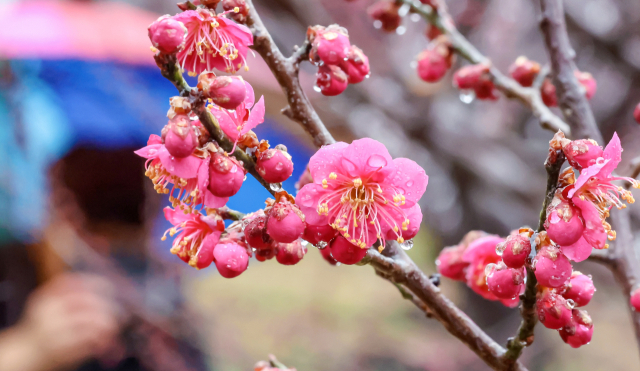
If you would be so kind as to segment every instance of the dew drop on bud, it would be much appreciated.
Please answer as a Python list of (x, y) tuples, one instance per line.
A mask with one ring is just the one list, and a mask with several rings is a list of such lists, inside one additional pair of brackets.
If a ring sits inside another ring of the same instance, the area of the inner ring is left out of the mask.
[(414, 244), (413, 240), (408, 240), (400, 244), (400, 247), (404, 250), (411, 250), (409, 249), (413, 248)]
[(321, 88), (319, 86), (315, 85), (313, 87), (314, 91), (319, 92), (321, 92)]
[(327, 246), (327, 242), (321, 241), (315, 246), (319, 249), (321, 249), (321, 250), (326, 248)]
[(275, 192), (277, 192), (282, 191), (282, 187), (280, 183), (274, 183), (270, 184), (270, 189)]
[(243, 179), (243, 181), (246, 181), (247, 177), (247, 175), (245, 175)]
[(489, 263), (485, 268), (485, 276), (488, 277), (492, 275), (494, 270), (496, 266), (497, 265), (493, 263)]
[(573, 309), (575, 306), (575, 304), (574, 300), (570, 299), (567, 299), (566, 302), (570, 309)]
[(506, 247), (506, 245), (505, 243), (501, 243), (496, 246), (496, 253), (498, 256), (502, 256), (504, 251)]
[(466, 104), (469, 104), (473, 102), (475, 98), (475, 92), (472, 90), (463, 90), (462, 92), (461, 90), (459, 97), (460, 101)]
[(300, 242), (302, 246), (306, 246), (308, 245), (308, 241), (304, 240), (301, 240)]

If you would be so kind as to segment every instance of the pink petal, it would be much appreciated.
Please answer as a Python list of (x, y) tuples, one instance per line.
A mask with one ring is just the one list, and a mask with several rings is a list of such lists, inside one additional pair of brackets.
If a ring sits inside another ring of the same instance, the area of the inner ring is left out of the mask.
[(496, 235), (491, 235), (482, 237), (475, 240), (468, 246), (463, 255), (462, 258), (463, 261), (468, 263), (473, 264), (476, 260), (483, 259), (494, 254), (497, 256), (495, 249), (498, 244), (504, 241), (504, 239)]
[(160, 144), (162, 144), (162, 138), (159, 136), (155, 134), (151, 134), (148, 140), (147, 145)]
[(260, 124), (264, 122), (265, 108), (264, 97), (262, 96), (259, 101), (255, 105), (251, 111), (249, 117), (247, 121), (243, 126), (240, 135), (244, 135), (254, 128)]
[(611, 160), (605, 160), (604, 162), (600, 162), (590, 166), (588, 168), (581, 170), (580, 174), (575, 183), (574, 188), (569, 191), (568, 196), (569, 198), (573, 198), (574, 194), (584, 186), (591, 178), (600, 174), (603, 167)]
[(581, 213), (585, 224), (585, 229), (583, 233), (584, 239), (594, 248), (599, 249), (603, 249), (606, 243), (607, 237), (600, 215), (595, 205), (594, 205), (589, 201), (585, 200), (581, 200), (579, 196), (577, 196), (572, 198), (572, 202), (581, 209)]
[(211, 112), (218, 121), (219, 125), (223, 131), (231, 140), (236, 141), (238, 138), (240, 133), (237, 128), (238, 126), (235, 121), (231, 116), (231, 114), (225, 110), (216, 106), (210, 109)]
[(620, 139), (615, 131), (612, 138), (604, 150), (603, 155), (604, 160), (611, 160), (600, 170), (599, 177), (601, 179), (610, 177), (613, 172), (621, 161), (621, 156), (622, 150)]
[(253, 89), (251, 85), (245, 79), (244, 84), (245, 82), (246, 92), (246, 96), (244, 102), (246, 110), (247, 109), (249, 109), (254, 105), (255, 101), (255, 94)]
[(200, 158), (191, 155), (184, 158), (177, 158), (172, 155), (163, 146), (158, 155), (164, 168), (171, 174), (181, 178), (188, 179), (194, 178), (197, 176), (198, 170), (202, 162)]
[(212, 194), (208, 189), (209, 188), (203, 188), (205, 189), (200, 189), (200, 193), (201, 191), (204, 196), (204, 198), (203, 202), (206, 207), (213, 208), (218, 208), (223, 206), (228, 202), (229, 198), (230, 197), (219, 197)]
[(173, 226), (178, 225), (185, 221), (190, 219), (191, 215), (190, 214), (186, 214), (182, 211), (180, 210), (176, 210), (170, 207), (166, 207), (163, 209), (164, 213), (165, 219), (171, 223)]
[(338, 142), (333, 144), (321, 147), (311, 158), (309, 162), (309, 168), (313, 181), (319, 183), (324, 179), (328, 179), (330, 173), (335, 172), (339, 174), (343, 174), (341, 164), (342, 154), (344, 150), (349, 144), (342, 142)]
[[(343, 153), (341, 163), (343, 172), (353, 177), (365, 177), (370, 174), (385, 168), (394, 166), (393, 160), (386, 148), (383, 144), (375, 140), (368, 138), (356, 140), (346, 147)], [(378, 181), (383, 179), (374, 179)]]
[(301, 189), (298, 192), (296, 196), (296, 204), (305, 216), (305, 221), (311, 225), (325, 225), (330, 224), (326, 215), (318, 215), (317, 208), (319, 199), (327, 193), (327, 191), (317, 184), (311, 183), (306, 185)]
[[(253, 45), (253, 35), (249, 28), (243, 25), (238, 24), (229, 19), (222, 17), (217, 17), (217, 19), (225, 31), (234, 38), (236, 39), (234, 44), (241, 54), (246, 55), (247, 46)], [(245, 49), (243, 54), (241, 49)]]
[(565, 256), (570, 259), (576, 262), (580, 262), (586, 260), (590, 255), (592, 251), (591, 245), (586, 241), (584, 237), (581, 237), (578, 241), (571, 245), (567, 246), (563, 246), (561, 249)]
[(147, 146), (146, 146), (138, 150), (134, 151), (134, 153), (144, 158), (150, 159), (154, 159), (158, 157), (159, 154), (161, 149), (164, 148), (162, 144), (152, 144)]
[(393, 160), (396, 170), (391, 177), (386, 179), (394, 186), (403, 190), (405, 198), (409, 201), (417, 202), (423, 196), (428, 184), (428, 177), (425, 172), (425, 170), (412, 160), (404, 158), (398, 158)]

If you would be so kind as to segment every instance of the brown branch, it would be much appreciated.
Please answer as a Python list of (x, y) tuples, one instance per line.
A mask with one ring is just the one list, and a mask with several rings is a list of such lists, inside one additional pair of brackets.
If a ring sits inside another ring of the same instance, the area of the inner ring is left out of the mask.
[(245, 0), (250, 8), (246, 23), (253, 33), (254, 39), (253, 49), (257, 51), (267, 64), (281, 87), (287, 99), (288, 106), (281, 110), (283, 114), (304, 127), (314, 140), (314, 144), (318, 147), (336, 142), (321, 120), (301, 87), (299, 79), (299, 66), (301, 61), (307, 57), (311, 45), (306, 41), (294, 53), (291, 57), (285, 58), (262, 22), (251, 0)]
[(571, 131), (570, 127), (551, 111), (543, 102), (540, 93), (540, 89), (533, 87), (529, 88), (521, 86), (518, 82), (500, 72), (496, 67), (492, 65), (491, 61), (476, 48), (458, 31), (446, 10), (443, 4), (438, 6), (437, 10), (413, 0), (399, 0), (402, 2), (409, 5), (413, 11), (419, 14), (426, 20), (442, 32), (447, 35), (454, 49), (458, 54), (472, 63), (477, 64), (483, 63), (491, 66), (489, 72), (493, 79), (495, 86), (509, 98), (518, 100), (531, 110), (533, 114), (540, 121), (540, 125), (544, 128), (556, 132), (560, 130), (564, 132), (567, 137), (571, 136)]
[[(505, 360), (513, 362), (518, 359), (525, 347), (533, 344), (534, 334), (534, 329), (538, 319), (535, 311), (537, 287), (537, 279), (532, 268), (527, 265), (527, 281), (525, 291), (521, 298), (521, 310), (522, 321), (515, 337), (509, 339), (507, 345), (507, 351), (504, 356)], [(546, 218), (547, 207), (553, 199), (558, 186), (558, 180), (561, 169), (565, 161), (565, 156), (561, 150), (555, 151), (551, 149), (545, 163), (545, 169), (548, 173), (546, 192), (540, 215), (537, 232), (543, 231)], [(535, 246), (533, 246), (532, 255), (536, 254)]]
[[(551, 61), (552, 73), (557, 91), (559, 103), (566, 120), (571, 127), (576, 138), (591, 138), (603, 144), (603, 138), (598, 128), (593, 114), (582, 89), (574, 75), (576, 68), (573, 60), (575, 53), (571, 46), (567, 32), (562, 1), (558, 0), (540, 0), (542, 13), (540, 26)], [(616, 242), (605, 256), (595, 260), (608, 262), (608, 266), (625, 292), (627, 299), (635, 285), (640, 282), (640, 263), (633, 248), (633, 236), (630, 223), (630, 216), (628, 210), (618, 210), (611, 213), (611, 224), (615, 227), (617, 234)], [(640, 348), (640, 313), (631, 310), (632, 319), (638, 344)]]

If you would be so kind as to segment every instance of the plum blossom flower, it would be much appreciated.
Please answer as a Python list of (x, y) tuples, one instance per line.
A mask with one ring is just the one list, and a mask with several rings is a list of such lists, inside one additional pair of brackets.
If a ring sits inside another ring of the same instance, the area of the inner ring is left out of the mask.
[(188, 30), (184, 48), (177, 55), (178, 62), (183, 69), (196, 74), (209, 70), (216, 69), (227, 72), (236, 72), (246, 64), (246, 57), (249, 47), (253, 42), (253, 35), (247, 27), (236, 23), (220, 15), (216, 15), (207, 9), (199, 8), (195, 10), (188, 10), (173, 16), (173, 19), (183, 23)]
[(595, 248), (600, 249), (609, 247), (605, 244), (607, 237), (611, 240), (615, 239), (616, 234), (605, 220), (609, 215), (610, 209), (615, 206), (619, 209), (627, 207), (622, 201), (630, 203), (635, 202), (631, 192), (611, 183), (617, 180), (625, 180), (629, 182), (636, 188), (640, 188), (640, 184), (637, 180), (626, 177), (616, 177), (611, 175), (621, 161), (622, 146), (616, 132), (604, 150), (602, 156), (589, 166), (581, 170), (580, 174), (572, 188), (568, 192), (568, 198), (580, 209), (585, 225), (583, 236), (588, 243)]
[(216, 105), (209, 106), (211, 113), (215, 116), (219, 123), (220, 127), (227, 136), (237, 144), (245, 134), (260, 124), (264, 122), (265, 108), (263, 95), (257, 103), (255, 103), (254, 91), (249, 83), (245, 81), (246, 89), (246, 96), (244, 101), (237, 106), (235, 110), (227, 110)]
[(200, 213), (192, 213), (186, 214), (166, 206), (164, 210), (165, 218), (174, 226), (167, 230), (161, 239), (165, 241), (167, 233), (172, 237), (177, 235), (174, 239), (172, 247), (170, 251), (191, 266), (197, 269), (207, 268), (213, 261), (213, 251), (219, 240), (225, 225), (220, 217), (214, 216), (206, 216)]
[[(389, 236), (388, 231), (399, 243), (404, 241), (403, 232), (409, 230), (408, 210), (415, 205), (425, 191), (428, 183), (428, 177), (423, 169), (412, 160), (402, 158), (392, 159), (384, 145), (372, 139), (366, 138), (354, 141), (350, 144), (339, 142), (322, 148), (310, 158), (309, 167), (313, 183), (307, 184), (297, 193), (296, 203), (305, 215), (307, 223), (313, 225), (330, 225), (351, 243), (361, 248), (369, 247), (379, 238), (383, 244)], [(417, 209), (417, 215), (422, 213)]]

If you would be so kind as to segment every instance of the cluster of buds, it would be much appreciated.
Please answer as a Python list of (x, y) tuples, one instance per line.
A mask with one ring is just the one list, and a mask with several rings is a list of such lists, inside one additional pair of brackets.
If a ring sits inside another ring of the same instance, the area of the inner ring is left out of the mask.
[[(368, 7), (367, 12), (370, 17), (374, 20), (374, 27), (390, 33), (393, 32), (402, 33), (399, 29), (402, 23), (402, 17), (412, 10), (404, 11), (402, 9), (402, 2), (390, 0), (380, 0)], [(437, 7), (438, 0), (419, 0), (420, 3), (429, 6), (435, 10)]]
[(356, 46), (350, 44), (347, 30), (337, 25), (331, 25), (327, 27), (317, 25), (309, 28), (307, 34), (311, 47), (308, 59), (318, 67), (316, 78), (316, 89), (326, 96), (334, 96), (343, 92), (349, 84), (359, 83), (369, 76), (370, 70), (368, 57)]
[[(510, 67), (509, 70), (511, 77), (524, 87), (531, 87), (541, 69), (540, 64), (530, 60), (524, 56), (520, 56), (516, 60)], [(597, 89), (597, 85), (596, 81), (590, 73), (576, 70), (574, 74), (583, 89), (587, 99), (591, 99), (595, 94)], [(540, 88), (541, 96), (544, 104), (550, 107), (557, 106), (556, 88), (549, 78), (545, 78)]]
[(430, 42), (428, 48), (417, 55), (417, 63), (416, 67), (418, 75), (424, 82), (434, 83), (440, 81), (451, 67), (454, 62), (455, 58), (451, 44), (447, 36), (441, 35)]
[(495, 100), (498, 98), (493, 81), (490, 74), (490, 70), (491, 66), (487, 64), (477, 64), (463, 67), (456, 71), (453, 78), (453, 82), (454, 86), (464, 92), (467, 92), (474, 95), (476, 99), (485, 100)]

